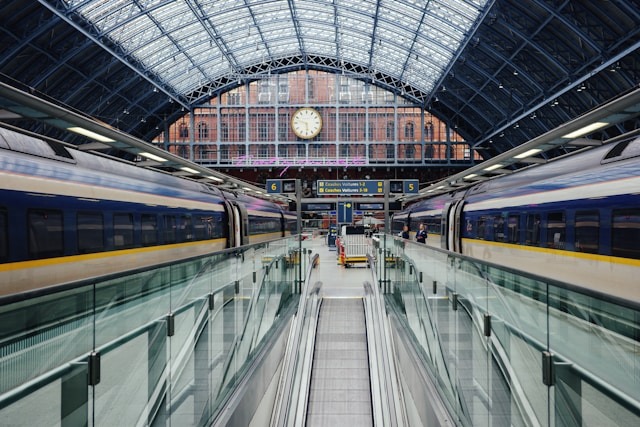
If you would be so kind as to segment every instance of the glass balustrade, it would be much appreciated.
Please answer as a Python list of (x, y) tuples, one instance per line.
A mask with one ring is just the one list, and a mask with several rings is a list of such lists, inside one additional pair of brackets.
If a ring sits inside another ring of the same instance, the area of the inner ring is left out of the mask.
[(401, 318), (406, 328), (410, 330), (414, 345), (423, 355), (443, 397), (462, 425), (637, 425), (640, 414), (640, 306), (637, 302), (616, 300), (600, 294), (472, 259), (384, 234), (377, 242), (377, 273), (388, 304)]
[(297, 239), (282, 239), (137, 271), (69, 285), (62, 289), (0, 299), (0, 425), (149, 425), (159, 423), (185, 426), (207, 424), (218, 411), (261, 345), (268, 340), (270, 331), (286, 311), (295, 308), (298, 298), (292, 298), (299, 288), (300, 270), (308, 261), (305, 250)]

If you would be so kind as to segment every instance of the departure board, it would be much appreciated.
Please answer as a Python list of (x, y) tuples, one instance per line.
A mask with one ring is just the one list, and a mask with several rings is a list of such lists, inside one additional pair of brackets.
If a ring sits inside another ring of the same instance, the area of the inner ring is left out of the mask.
[(384, 195), (384, 180), (317, 180), (317, 195), (359, 195), (363, 194), (378, 195)]

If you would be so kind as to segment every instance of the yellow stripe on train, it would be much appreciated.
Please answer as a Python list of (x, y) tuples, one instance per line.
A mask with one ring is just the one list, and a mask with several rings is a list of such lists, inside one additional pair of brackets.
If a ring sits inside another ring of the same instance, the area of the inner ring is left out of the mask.
[(463, 253), (465, 245), (492, 246), (497, 247), (501, 247), (513, 250), (514, 248), (518, 250), (539, 253), (553, 254), (559, 256), (575, 258), (587, 260), (603, 262), (640, 267), (640, 260), (619, 257), (608, 255), (602, 255), (583, 252), (579, 252), (550, 248), (546, 248), (534, 246), (518, 245), (509, 243), (490, 241), (475, 239), (463, 238)]
[(159, 245), (137, 248), (99, 252), (87, 254), (67, 256), (63, 256), (51, 258), (0, 264), (0, 272), (42, 267), (66, 263), (71, 263), (129, 255), (133, 255), (158, 251), (162, 251), (206, 244), (213, 244), (227, 241), (223, 237), (217, 239), (205, 240), (163, 245)]

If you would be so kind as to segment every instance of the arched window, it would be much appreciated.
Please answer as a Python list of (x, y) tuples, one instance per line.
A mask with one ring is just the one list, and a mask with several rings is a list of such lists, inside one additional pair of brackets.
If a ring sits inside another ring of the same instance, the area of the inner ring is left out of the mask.
[(198, 123), (198, 136), (199, 140), (207, 140), (209, 137), (209, 131), (207, 123), (203, 122), (199, 122), (201, 123)]
[(431, 122), (427, 122), (429, 123), (425, 124), (425, 131), (424, 129), (425, 135), (425, 140), (433, 141), (434, 137), (434, 130), (433, 123)]
[(413, 159), (415, 156), (415, 148), (413, 144), (409, 144), (405, 145), (405, 158), (408, 159)]
[(179, 137), (182, 138), (188, 138), (189, 136), (189, 131), (188, 127), (186, 123), (180, 123), (179, 128)]
[(387, 123), (386, 130), (386, 140), (389, 141), (393, 141), (395, 138), (395, 123), (391, 121)]
[(412, 122), (408, 122), (405, 126), (404, 134), (405, 140), (408, 140), (413, 141), (414, 139), (414, 123)]

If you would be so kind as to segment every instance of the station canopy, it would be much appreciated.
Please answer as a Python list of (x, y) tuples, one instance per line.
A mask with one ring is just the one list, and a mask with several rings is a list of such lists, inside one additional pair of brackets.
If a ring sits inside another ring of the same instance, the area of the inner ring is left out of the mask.
[[(178, 118), (217, 95), (270, 74), (312, 69), (343, 74), (396, 93), (446, 122), (486, 159), (518, 146), (637, 87), (640, 80), (640, 11), (636, 1), (460, 0), (42, 0), (33, 2), (6, 0), (0, 6), (3, 27), (0, 36), (0, 80), (87, 114), (147, 142)], [(625, 123), (600, 131), (602, 140), (617, 135), (636, 125)], [(36, 126), (31, 130), (45, 132), (51, 130)]]

